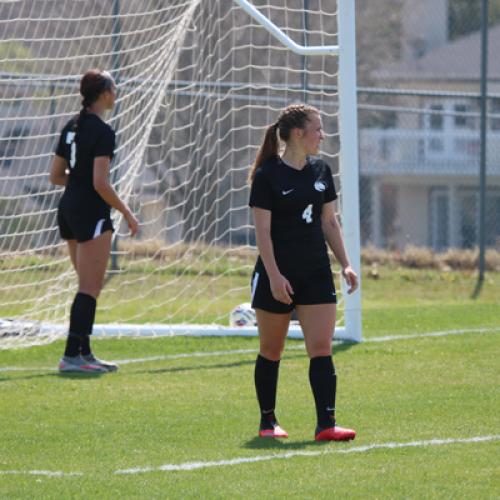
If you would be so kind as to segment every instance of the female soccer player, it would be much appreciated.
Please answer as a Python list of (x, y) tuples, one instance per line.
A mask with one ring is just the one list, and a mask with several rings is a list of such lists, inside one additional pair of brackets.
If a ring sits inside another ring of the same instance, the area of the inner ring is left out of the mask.
[[(292, 312), (294, 308), (303, 331), (307, 352), (310, 359), (309, 378), (315, 401), (317, 417), (315, 440), (354, 440), (355, 431), (337, 426), (335, 419), (336, 375), (332, 357), (332, 333), (335, 327), (336, 309), (336, 294), (325, 242), (329, 245), (342, 268), (342, 274), (349, 287), (348, 293), (354, 292), (358, 285), (358, 277), (351, 267), (345, 250), (341, 229), (334, 211), (334, 201), (337, 197), (330, 168), (325, 162), (309, 157), (317, 154), (323, 137), (321, 114), (315, 107), (299, 104), (289, 106), (282, 111), (277, 121), (268, 128), (249, 176), (251, 184), (250, 204), (253, 214), (259, 255), (252, 278), (252, 306), (256, 311), (260, 342), (260, 350), (255, 367), (255, 384), (261, 415), (259, 435), (263, 437), (285, 438), (289, 435), (279, 426), (275, 413), (275, 406), (279, 366)], [(280, 157), (278, 133), (286, 147)]]
[(115, 364), (97, 359), (91, 352), (89, 336), (92, 332), (96, 307), (96, 300), (101, 291), (108, 259), (110, 254), (113, 225), (110, 216), (110, 206), (118, 210), (123, 214), (133, 237), (138, 229), (138, 222), (128, 207), (119, 197), (109, 181), (110, 163), (114, 155), (115, 143), (115, 131), (103, 121), (104, 112), (113, 108), (116, 97), (116, 84), (108, 72), (97, 70), (89, 70), (83, 76), (80, 83), (80, 92), (83, 98), (81, 112), (69, 121), (62, 130), (50, 171), (51, 184), (67, 186), (58, 206), (58, 222), (61, 238), (67, 241), (70, 257), (78, 276), (78, 291), (71, 306), (69, 331), (64, 355), (59, 364), (60, 372), (99, 372), (114, 371), (118, 368)]

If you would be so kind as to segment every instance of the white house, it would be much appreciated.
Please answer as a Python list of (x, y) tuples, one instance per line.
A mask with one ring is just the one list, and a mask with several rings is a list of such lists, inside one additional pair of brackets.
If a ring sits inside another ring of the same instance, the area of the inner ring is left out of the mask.
[[(420, 16), (417, 12), (404, 11), (403, 30), (406, 34), (402, 47), (400, 62), (377, 71), (374, 77), (380, 86), (412, 92), (392, 98), (391, 105), (395, 110), (393, 123), (387, 128), (360, 128), (360, 173), (370, 187), (370, 223), (365, 235), (365, 243), (370, 242), (379, 247), (391, 246), (401, 248), (408, 244), (432, 247), (437, 250), (453, 247), (462, 248), (476, 246), (478, 235), (479, 200), (478, 186), (480, 147), (480, 102), (477, 96), (480, 88), (480, 54), (481, 40), (479, 32), (451, 41), (447, 41), (447, 1), (433, 1), (428, 14)], [(488, 100), (487, 165), (487, 244), (500, 246), (500, 56), (500, 24), (489, 29), (489, 76), (488, 93), (495, 97)]]

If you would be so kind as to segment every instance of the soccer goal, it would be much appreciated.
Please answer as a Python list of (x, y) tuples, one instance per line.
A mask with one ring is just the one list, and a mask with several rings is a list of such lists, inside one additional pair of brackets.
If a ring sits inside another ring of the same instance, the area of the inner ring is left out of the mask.
[[(339, 194), (339, 213), (352, 266), (360, 270), (354, 7), (354, 0), (161, 0), (110, 0), (106, 2), (63, 0), (44, 2), (0, 0), (0, 217), (0, 348), (41, 344), (65, 335), (69, 308), (76, 290), (76, 277), (56, 227), (56, 206), (62, 191), (48, 184), (48, 170), (60, 128), (80, 107), (78, 81), (84, 70), (94, 67), (110, 70), (118, 84), (118, 100), (109, 122), (117, 131), (117, 149), (111, 175), (116, 188), (138, 215), (142, 225), (139, 236), (130, 240), (117, 213), (112, 256), (104, 290), (100, 298), (95, 335), (256, 335), (255, 327), (229, 328), (229, 312), (237, 305), (250, 300), (250, 275), (256, 256), (255, 238), (248, 202), (247, 174), (266, 126), (274, 121), (280, 109), (293, 102), (306, 102), (321, 108), (326, 135), (321, 156), (331, 165)], [(342, 291), (338, 265), (333, 264), (340, 301), (336, 338), (361, 341), (360, 292), (348, 297)], [(291, 326), (290, 335), (301, 335), (298, 326)]]

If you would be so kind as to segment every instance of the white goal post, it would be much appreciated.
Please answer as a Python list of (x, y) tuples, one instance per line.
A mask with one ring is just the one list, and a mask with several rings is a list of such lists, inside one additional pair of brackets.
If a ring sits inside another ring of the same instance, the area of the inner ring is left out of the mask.
[[(356, 56), (355, 23), (355, 0), (339, 0), (338, 5), (338, 45), (322, 46), (302, 46), (297, 44), (261, 13), (247, 0), (233, 0), (282, 43), (293, 52), (306, 56), (328, 55), (339, 56), (338, 96), (339, 105), (340, 167), (340, 179), (342, 187), (342, 220), (346, 248), (352, 264), (361, 274), (359, 191), (357, 100)], [(351, 296), (344, 293), (344, 327), (336, 327), (336, 338), (342, 338), (358, 342), (362, 341), (361, 306), (361, 290)]]
[[(89, 1), (56, 0), (43, 4), (39, 13), (30, 1), (9, 2), (0, 0), (0, 28), (5, 34), (0, 44), (0, 133), (0, 349), (45, 343), (64, 336), (76, 281), (64, 244), (58, 238), (55, 216), (60, 190), (48, 186), (47, 171), (61, 125), (78, 110), (78, 79), (89, 66), (110, 69), (118, 84), (117, 106), (109, 121), (116, 130), (118, 147), (112, 169), (114, 186), (140, 216), (141, 233), (136, 241), (128, 238), (119, 214), (115, 214), (116, 237), (108, 279), (99, 303), (94, 335), (112, 336), (211, 335), (256, 335), (256, 327), (228, 328), (230, 308), (249, 300), (249, 280), (256, 253), (245, 178), (265, 128), (286, 104), (304, 100), (322, 109), (327, 137), (321, 154), (334, 169), (339, 198), (339, 213), (352, 266), (360, 273), (360, 256), (355, 37), (355, 0), (278, 0), (271, 5), (263, 0), (113, 0), (102, 4)], [(361, 342), (361, 291), (348, 296), (336, 268), (336, 283), (342, 285), (335, 338)], [(291, 324), (290, 337), (301, 337), (300, 327)]]

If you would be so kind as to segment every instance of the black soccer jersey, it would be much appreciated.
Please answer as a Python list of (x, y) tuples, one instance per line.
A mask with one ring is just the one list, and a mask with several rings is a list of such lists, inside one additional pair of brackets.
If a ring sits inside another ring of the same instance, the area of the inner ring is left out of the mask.
[(278, 267), (283, 274), (303, 274), (330, 265), (325, 241), (321, 226), (321, 214), (324, 203), (331, 202), (337, 198), (332, 175), (329, 166), (322, 160), (310, 160), (301, 171), (289, 166), (278, 157), (267, 161), (257, 169), (252, 183), (249, 206), (271, 210), (271, 236), (275, 256)]
[(93, 184), (93, 178), (94, 158), (101, 156), (108, 156), (112, 159), (114, 155), (115, 143), (115, 133), (111, 127), (95, 114), (86, 114), (81, 118), (76, 134), (73, 129), (76, 118), (71, 119), (63, 129), (55, 153), (59, 156), (65, 158), (68, 164), (69, 176), (65, 194), (70, 195), (77, 203), (81, 201), (88, 203), (104, 204), (109, 207), (94, 189)]

